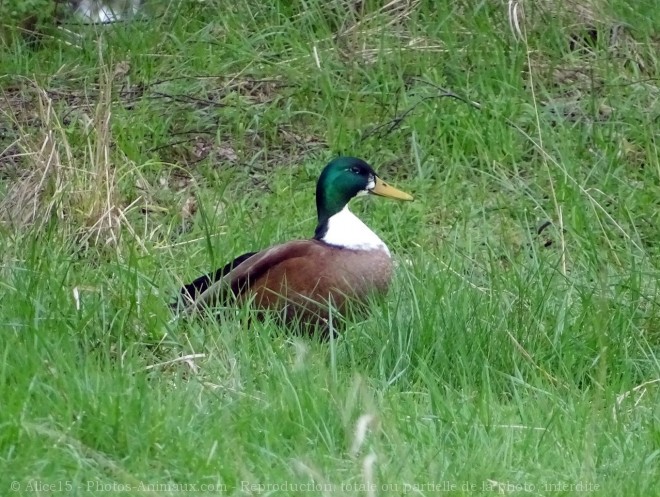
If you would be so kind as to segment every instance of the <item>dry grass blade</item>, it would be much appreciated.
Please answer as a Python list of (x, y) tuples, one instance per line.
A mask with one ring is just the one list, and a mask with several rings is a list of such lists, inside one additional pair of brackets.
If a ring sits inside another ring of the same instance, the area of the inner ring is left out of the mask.
[(327, 481), (327, 479), (322, 475), (321, 471), (312, 465), (301, 460), (293, 460), (292, 463), (293, 469), (298, 473), (305, 476), (314, 483), (314, 490), (320, 491), (322, 496), (327, 497), (335, 493), (335, 485)]
[(359, 452), (365, 441), (368, 429), (377, 422), (377, 418), (372, 414), (363, 414), (358, 419), (356, 423), (354, 437), (352, 446), (350, 450), (351, 455), (355, 457)]
[[(392, 0), (372, 12), (365, 13), (364, 3), (351, 1), (339, 2), (338, 7), (342, 12), (348, 12), (353, 13), (349, 21), (331, 36), (316, 40), (311, 48), (311, 53), (308, 57), (312, 58), (317, 69), (321, 70), (324, 65), (323, 56), (338, 56), (351, 61), (360, 57), (365, 63), (373, 64), (383, 57), (403, 52), (447, 52), (446, 48), (443, 43), (417, 35), (413, 35), (406, 25), (411, 19), (411, 15), (421, 4), (421, 0)], [(396, 48), (384, 48), (379, 41), (383, 35), (396, 40)], [(297, 57), (279, 62), (281, 64), (288, 64), (301, 58)]]
[[(604, 24), (612, 21), (605, 13), (604, 3), (600, 0), (581, 0), (573, 2), (567, 2), (559, 0), (544, 0), (531, 2), (522, 0), (508, 0), (507, 4), (509, 24), (514, 35), (522, 35), (521, 23), (529, 28), (538, 26), (542, 24), (547, 24), (548, 19), (559, 19), (570, 31), (579, 26), (592, 26), (600, 23)], [(525, 4), (530, 7), (531, 16), (525, 16)]]
[(92, 132), (90, 132), (87, 147), (87, 152), (90, 159), (88, 181), (84, 184), (86, 195), (80, 199), (84, 217), (92, 226), (83, 234), (82, 241), (87, 244), (92, 238), (95, 244), (101, 243), (116, 245), (118, 240), (121, 216), (118, 206), (119, 196), (116, 183), (115, 170), (110, 157), (111, 139), (110, 123), (111, 119), (112, 87), (112, 77), (109, 68), (102, 66), (98, 99), (92, 124)]
[(520, 7), (520, 2), (516, 0), (508, 0), (508, 16), (509, 26), (512, 33), (517, 40), (523, 39), (523, 32), (520, 25), (521, 17), (524, 23), (524, 12)]
[(612, 408), (612, 413), (613, 419), (617, 420), (617, 413), (620, 409), (623, 402), (627, 399), (633, 395), (637, 395), (633, 407), (637, 407), (641, 400), (646, 394), (648, 390), (648, 387), (656, 384), (660, 384), (660, 378), (650, 380), (638, 385), (630, 390), (618, 395), (615, 404)]
[(44, 90), (33, 83), (32, 91), (36, 94), (36, 115), (39, 125), (36, 130), (27, 126), (22, 122), (35, 116), (26, 116), (26, 109), (13, 107), (24, 103), (22, 98), (11, 103), (2, 111), (8, 120), (13, 123), (19, 134), (14, 145), (21, 151), (18, 155), (19, 176), (10, 186), (7, 194), (0, 204), (0, 219), (6, 224), (13, 227), (41, 226), (49, 220), (54, 213), (62, 219), (61, 201), (64, 197), (64, 190), (70, 179), (70, 170), (68, 166), (72, 161), (72, 153), (60, 122), (53, 108), (53, 103)]
[[(112, 155), (111, 116), (112, 94), (112, 71), (101, 65), (98, 100), (80, 108), (77, 120), (64, 126), (60, 116), (64, 112), (49, 95), (48, 91), (32, 81), (21, 88), (21, 98), (15, 98), (3, 110), (4, 118), (11, 122), (17, 136), (11, 149), (20, 151), (9, 158), (16, 164), (16, 179), (11, 183), (5, 196), (0, 203), (0, 222), (17, 233), (30, 229), (41, 230), (56, 218), (64, 235), (74, 238), (83, 245), (117, 245), (121, 222), (125, 220), (120, 209), (120, 198)], [(73, 153), (69, 138), (74, 135), (82, 135), (87, 143), (78, 154)], [(92, 118), (86, 113), (86, 109), (94, 109)], [(34, 111), (29, 113), (30, 101), (34, 102)]]
[(410, 14), (415, 10), (420, 3), (420, 0), (392, 0), (373, 13), (365, 16), (341, 32), (340, 35), (345, 35), (358, 30), (365, 24), (371, 22), (379, 16), (385, 15), (390, 16), (388, 20), (380, 25), (378, 29), (389, 27), (406, 19), (409, 18)]
[(363, 463), (362, 470), (363, 484), (366, 491), (365, 493), (367, 497), (374, 497), (377, 495), (376, 490), (375, 475), (374, 477), (375, 469), (375, 464), (377, 460), (377, 457), (375, 453), (372, 452), (364, 458)]
[(174, 364), (181, 362), (185, 363), (195, 374), (198, 370), (198, 366), (194, 362), (195, 359), (205, 358), (207, 354), (201, 353), (195, 353), (193, 354), (189, 354), (170, 360), (154, 364), (149, 365), (144, 368), (146, 370), (150, 370), (156, 368), (160, 368), (167, 367)]

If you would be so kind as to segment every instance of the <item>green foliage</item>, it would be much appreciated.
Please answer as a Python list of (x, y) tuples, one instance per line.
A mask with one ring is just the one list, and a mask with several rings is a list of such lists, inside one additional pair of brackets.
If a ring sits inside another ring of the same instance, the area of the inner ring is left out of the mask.
[(0, 3), (0, 18), (5, 29), (15, 27), (29, 30), (45, 24), (53, 24), (57, 3), (53, 0), (2, 0)]
[[(1, 236), (0, 255), (0, 492), (22, 494), (181, 495), (182, 490), (221, 495), (368, 495), (369, 480), (379, 485), (373, 495), (655, 495), (660, 475), (660, 319), (658, 109), (657, 11), (653, 2), (606, 2), (595, 36), (583, 20), (526, 11), (524, 38), (512, 32), (504, 2), (224, 2), (219, 0), (155, 5), (152, 18), (101, 26), (77, 25), (71, 37), (46, 39), (37, 51), (20, 42), (4, 49), (0, 127)], [(345, 334), (329, 344), (290, 335), (271, 323), (252, 320), (249, 309), (227, 309), (218, 320), (175, 320), (167, 307), (180, 284), (238, 254), (285, 240), (311, 236), (314, 228), (314, 184), (323, 165), (338, 152), (365, 157), (386, 180), (415, 195), (415, 202), (400, 204), (374, 198), (355, 201), (351, 208), (388, 243), (398, 267), (391, 291), (364, 321), (348, 322)], [(611, 33), (608, 18), (620, 15), (635, 26)], [(480, 106), (445, 96), (449, 91)]]

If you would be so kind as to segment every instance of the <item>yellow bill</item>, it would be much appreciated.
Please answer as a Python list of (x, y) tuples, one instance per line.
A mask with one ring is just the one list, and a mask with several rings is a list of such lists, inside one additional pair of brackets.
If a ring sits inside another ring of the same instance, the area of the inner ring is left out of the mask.
[(391, 186), (384, 182), (378, 177), (375, 177), (375, 185), (370, 191), (370, 193), (382, 196), (396, 199), (409, 201), (414, 200), (412, 196)]

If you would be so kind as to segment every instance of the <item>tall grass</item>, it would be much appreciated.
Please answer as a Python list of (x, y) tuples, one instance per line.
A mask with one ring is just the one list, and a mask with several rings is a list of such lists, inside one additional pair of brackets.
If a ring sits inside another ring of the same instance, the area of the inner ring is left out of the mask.
[[(2, 212), (0, 419), (0, 489), (7, 495), (142, 495), (441, 495), (655, 495), (658, 478), (660, 399), (657, 200), (659, 196), (657, 14), (651, 3), (583, 3), (578, 11), (555, 4), (440, 2), (308, 2), (298, 5), (272, 0), (262, 3), (217, 1), (149, 6), (147, 18), (105, 26), (73, 25), (33, 47), (19, 41), (4, 46), (0, 129)], [(338, 339), (323, 343), (250, 318), (250, 309), (228, 309), (216, 320), (176, 320), (167, 307), (180, 284), (244, 252), (289, 239), (311, 236), (315, 224), (313, 186), (324, 163), (339, 152), (364, 157), (389, 181), (415, 194), (416, 201), (406, 206), (379, 199), (356, 200), (352, 208), (388, 243), (398, 267), (389, 297), (373, 302), (370, 317), (348, 322)]]

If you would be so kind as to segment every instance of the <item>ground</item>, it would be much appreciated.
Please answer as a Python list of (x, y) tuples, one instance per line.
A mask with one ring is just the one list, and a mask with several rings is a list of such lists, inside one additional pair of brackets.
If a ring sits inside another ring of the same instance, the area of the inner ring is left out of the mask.
[[(0, 492), (4, 495), (553, 495), (657, 496), (660, 477), (659, 135), (660, 107), (660, 14), (654, 1), (579, 2), (566, 9), (559, 2), (347, 1), (147, 2), (137, 19), (98, 27), (65, 19), (35, 35), (7, 37), (0, 48), (0, 183), (1, 277)], [(338, 339), (323, 343), (250, 318), (250, 309), (226, 309), (217, 320), (176, 320), (168, 306), (180, 285), (242, 253), (314, 233), (314, 184), (324, 164), (339, 153), (367, 159), (385, 180), (416, 196), (411, 204), (366, 197), (353, 203), (353, 210), (386, 241), (396, 260), (396, 277), (388, 297), (374, 301), (368, 318), (348, 322)]]

